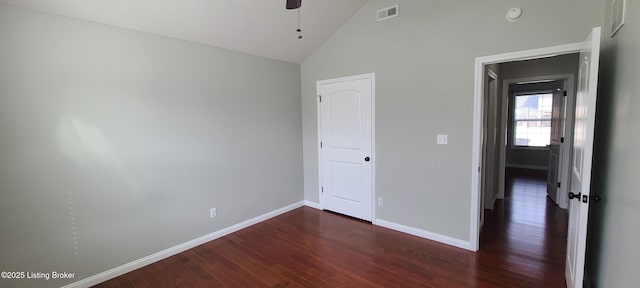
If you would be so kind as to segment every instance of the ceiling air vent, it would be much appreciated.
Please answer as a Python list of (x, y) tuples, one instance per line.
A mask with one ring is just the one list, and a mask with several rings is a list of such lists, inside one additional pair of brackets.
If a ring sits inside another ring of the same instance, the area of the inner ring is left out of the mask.
[(377, 11), (377, 20), (378, 22), (390, 19), (391, 18), (398, 16), (398, 5), (388, 7), (384, 8)]

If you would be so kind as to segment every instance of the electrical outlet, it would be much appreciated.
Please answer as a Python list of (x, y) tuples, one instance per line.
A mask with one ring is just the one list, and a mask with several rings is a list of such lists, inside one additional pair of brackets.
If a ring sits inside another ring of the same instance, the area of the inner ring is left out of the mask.
[(210, 211), (210, 218), (214, 218), (218, 215), (217, 214), (216, 208), (211, 208)]
[(382, 208), (383, 204), (383, 198), (381, 197), (379, 198), (378, 199), (378, 206), (381, 206)]

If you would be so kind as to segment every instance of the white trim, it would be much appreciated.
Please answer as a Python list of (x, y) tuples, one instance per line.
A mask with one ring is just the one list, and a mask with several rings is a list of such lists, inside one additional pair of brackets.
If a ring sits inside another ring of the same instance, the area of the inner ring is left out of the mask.
[[(513, 145), (514, 139), (510, 139), (512, 140), (512, 145), (510, 146), (511, 150), (522, 150), (541, 151), (546, 151), (549, 149), (545, 146), (517, 146)], [(540, 120), (530, 120), (531, 121), (548, 121), (551, 119), (545, 120), (546, 119), (542, 119)], [(521, 120), (515, 120), (512, 122), (519, 121), (523, 121)], [(529, 121), (529, 120), (525, 120), (525, 121)]]
[(470, 229), (469, 238), (470, 250), (477, 251), (479, 247), (479, 206), (481, 202), (480, 196), (479, 185), (480, 178), (478, 168), (480, 165), (481, 146), (482, 112), (482, 98), (484, 90), (484, 69), (486, 65), (505, 62), (536, 59), (580, 52), (585, 46), (586, 42), (579, 42), (568, 44), (555, 46), (515, 52), (479, 57), (475, 58), (475, 65), (474, 69), (475, 73), (473, 122), (471, 174)]
[[(611, 30), (609, 35), (612, 39), (615, 35), (622, 27), (625, 23), (626, 5), (626, 0), (613, 0), (611, 2), (611, 18), (610, 28)], [(621, 12), (620, 19), (616, 19), (616, 9), (616, 5), (621, 5)], [(615, 25), (615, 20), (619, 20), (620, 22)], [(623, 3), (619, 4), (620, 1)]]
[(508, 168), (518, 168), (525, 169), (538, 170), (542, 170), (547, 171), (549, 167), (545, 166), (529, 165), (518, 164), (514, 164), (508, 163), (505, 166)]
[(492, 79), (497, 80), (498, 78), (497, 74), (493, 71), (491, 69), (487, 69), (488, 78), (489, 76)]
[(304, 206), (305, 206), (319, 210), (323, 210), (322, 209), (319, 203), (314, 202), (306, 200), (304, 200)]
[(189, 241), (183, 243), (139, 259), (122, 265), (106, 271), (67, 285), (62, 288), (90, 287), (114, 278), (124, 274), (172, 256), (211, 241), (225, 236), (266, 220), (306, 205), (305, 201), (300, 201), (272, 211), (239, 223)]
[[(372, 194), (371, 205), (371, 219), (374, 224), (376, 217), (376, 166), (377, 160), (375, 138), (376, 140), (375, 131), (376, 131), (375, 126), (375, 91), (376, 84), (375, 77), (375, 73), (367, 73), (358, 75), (335, 78), (323, 80), (318, 80), (316, 83), (316, 94), (320, 96), (320, 86), (324, 84), (328, 84), (340, 82), (345, 82), (366, 79), (371, 79), (371, 151), (371, 157), (372, 177), (371, 190)], [(322, 184), (322, 150), (320, 147), (320, 142), (322, 141), (321, 112), (321, 107), (319, 99), (316, 100), (317, 110), (317, 131), (318, 171), (318, 183), (319, 209), (324, 209), (325, 205), (322, 193), (321, 194)]]
[(375, 79), (375, 73), (366, 73), (368, 74), (363, 74), (351, 76), (342, 77), (323, 80), (321, 80), (317, 81), (317, 86), (325, 84), (337, 83), (342, 82), (346, 82), (365, 79)]
[(322, 165), (322, 150), (321, 146), (322, 140), (322, 117), (320, 89), (321, 82), (317, 80), (316, 87), (316, 108), (317, 120), (316, 118), (317, 124), (317, 139), (318, 167), (318, 185), (317, 189), (318, 197), (318, 201), (321, 210), (325, 206), (323, 197), (322, 188), (323, 184)]
[(579, 53), (587, 45), (583, 42), (574, 43), (554, 46), (534, 49), (521, 51), (512, 52), (481, 57), (476, 57), (476, 63), (480, 63), (484, 66), (491, 64), (495, 64), (505, 62), (529, 60), (551, 57), (575, 53)]
[(371, 185), (372, 195), (372, 199), (371, 203), (372, 207), (371, 214), (372, 224), (374, 219), (376, 219), (376, 207), (377, 202), (376, 191), (376, 165), (377, 161), (376, 148), (375, 118), (376, 105), (375, 107), (376, 82), (375, 73), (368, 74), (372, 81), (371, 94), (371, 148), (372, 160), (371, 158), (372, 172)]
[(445, 244), (467, 250), (473, 250), (469, 242), (465, 241), (459, 239), (428, 231), (417, 228), (404, 225), (380, 219), (376, 219), (374, 223), (375, 225), (416, 236), (430, 240)]
[[(567, 73), (567, 74), (542, 75), (529, 77), (515, 78), (505, 79), (502, 81), (508, 85), (502, 87), (507, 87), (504, 92), (508, 93), (509, 93), (508, 88), (511, 84), (515, 84), (519, 82), (532, 81), (546, 80), (550, 80), (550, 82), (554, 81), (563, 80), (574, 77), (574, 74)], [(540, 91), (547, 91), (550, 89), (540, 89)], [(503, 93), (503, 96), (507, 94)]]
[(480, 229), (479, 217), (480, 206), (483, 201), (479, 198), (482, 197), (480, 175), (481, 171), (482, 137), (483, 119), (482, 110), (484, 87), (484, 71), (487, 61), (483, 61), (477, 57), (475, 61), (474, 109), (473, 114), (472, 151), (471, 184), (470, 229), (469, 240), (471, 251), (477, 251), (479, 247), (479, 241), (478, 237)]

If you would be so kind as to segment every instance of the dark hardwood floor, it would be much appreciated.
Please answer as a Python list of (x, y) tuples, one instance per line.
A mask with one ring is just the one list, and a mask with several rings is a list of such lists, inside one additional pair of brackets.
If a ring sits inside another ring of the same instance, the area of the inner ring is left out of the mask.
[(481, 248), (478, 254), (372, 225), (358, 220), (306, 207), (300, 208), (113, 279), (94, 287), (564, 287), (564, 271), (567, 213), (546, 198), (544, 174), (509, 171), (505, 199), (499, 200), (493, 213), (487, 210), (481, 238)]
[(568, 219), (568, 211), (558, 207), (546, 195), (546, 185), (547, 171), (516, 169), (507, 169), (505, 188), (505, 199), (497, 201), (493, 211), (485, 209), (485, 224), (481, 232), (479, 257), (482, 266), (485, 262), (496, 266), (495, 268), (514, 273), (527, 282), (525, 286), (534, 287), (566, 287), (564, 278)]

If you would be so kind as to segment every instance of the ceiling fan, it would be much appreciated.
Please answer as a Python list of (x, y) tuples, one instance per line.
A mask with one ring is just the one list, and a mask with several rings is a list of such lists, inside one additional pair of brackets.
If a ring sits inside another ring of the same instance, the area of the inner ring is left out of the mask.
[(297, 33), (298, 31), (298, 39), (302, 39), (303, 38), (302, 33), (300, 17), (300, 9), (302, 0), (287, 0), (286, 3), (286, 9), (290, 10), (297, 9), (298, 9), (298, 27), (296, 30)]

